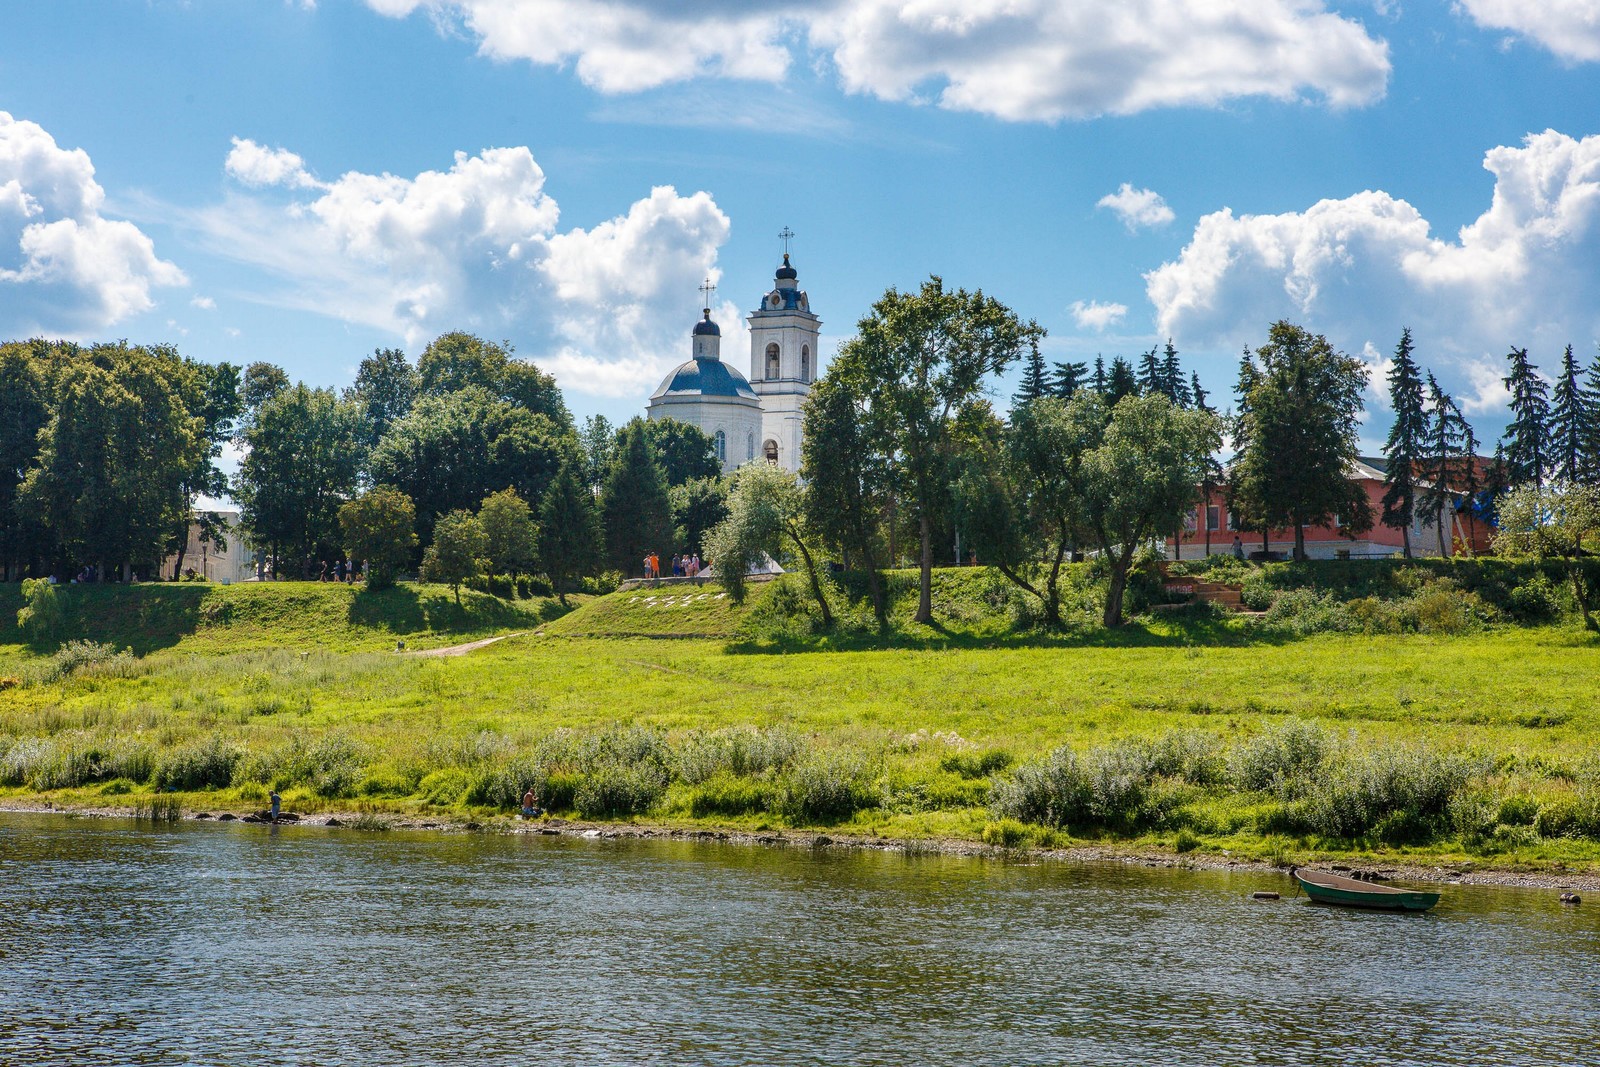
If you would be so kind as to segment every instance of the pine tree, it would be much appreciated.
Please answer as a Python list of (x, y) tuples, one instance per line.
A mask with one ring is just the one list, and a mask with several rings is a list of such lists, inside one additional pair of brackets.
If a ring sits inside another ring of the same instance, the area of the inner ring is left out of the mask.
[(1162, 364), (1156, 348), (1152, 347), (1148, 352), (1142, 354), (1139, 359), (1137, 375), (1138, 392), (1145, 395), (1165, 393), (1165, 380)]
[(1585, 389), (1590, 399), (1592, 416), (1589, 435), (1583, 444), (1581, 471), (1579, 481), (1583, 484), (1600, 484), (1600, 354), (1588, 366), (1585, 378)]
[(1216, 410), (1208, 404), (1209, 394), (1201, 385), (1197, 372), (1191, 372), (1190, 381), (1190, 394), (1193, 405), (1196, 410), (1214, 414)]
[(1433, 374), (1427, 376), (1428, 403), (1429, 409), (1425, 417), (1426, 437), (1420, 458), (1424, 481), (1418, 502), (1436, 528), (1440, 556), (1447, 556), (1447, 531), (1453, 515), (1457, 495), (1464, 490), (1464, 471), (1474, 462), (1471, 450), (1476, 445), (1471, 430), (1454, 400), (1440, 388)]
[(1054, 362), (1054, 373), (1051, 378), (1050, 389), (1052, 395), (1064, 400), (1070, 399), (1079, 389), (1085, 387), (1087, 366), (1084, 362)]
[(1571, 484), (1583, 482), (1588, 472), (1588, 452), (1596, 430), (1595, 398), (1580, 380), (1578, 366), (1571, 344), (1564, 351), (1561, 371), (1554, 388), (1549, 418), (1549, 429), (1552, 477), (1557, 482)]
[(1094, 365), (1093, 384), (1094, 390), (1104, 396), (1107, 389), (1108, 381), (1103, 356), (1097, 354)]
[(1385, 484), (1381, 520), (1384, 525), (1402, 532), (1404, 557), (1409, 559), (1413, 556), (1410, 533), (1414, 521), (1417, 495), (1416, 471), (1430, 427), (1423, 406), (1422, 383), (1416, 363), (1412, 357), (1413, 347), (1409, 328), (1404, 328), (1397, 348), (1388, 381), (1394, 420), (1383, 449), (1386, 461)]
[(1119, 356), (1113, 360), (1106, 384), (1105, 395), (1108, 407), (1113, 406), (1124, 397), (1140, 395), (1140, 387), (1133, 366), (1126, 360)]
[(1262, 551), (1267, 554), (1270, 550), (1268, 529), (1251, 506), (1258, 496), (1250, 482), (1251, 473), (1238, 462), (1247, 447), (1252, 425), (1250, 396), (1259, 375), (1251, 351), (1246, 347), (1242, 352), (1235, 389), (1236, 408), (1227, 421), (1234, 451), (1234, 458), (1227, 471), (1225, 494), (1235, 530), (1257, 530), (1263, 534)]
[(1024, 359), (1022, 378), (1017, 392), (1013, 397), (1013, 408), (1019, 408), (1053, 391), (1045, 369), (1045, 364), (1036, 339), (1030, 345), (1029, 353)]
[(1504, 435), (1506, 466), (1511, 485), (1532, 484), (1538, 486), (1543, 484), (1550, 462), (1548, 387), (1529, 359), (1527, 350), (1513, 347), (1506, 357), (1510, 362), (1510, 371), (1503, 381), (1512, 394), (1511, 407), (1513, 418)]
[(563, 463), (542, 504), (538, 532), (538, 556), (551, 580), (552, 586), (564, 605), (569, 587), (576, 579), (597, 569), (602, 557), (603, 538), (598, 507), (594, 494), (587, 483), (586, 460), (574, 456)]
[(1162, 391), (1178, 406), (1187, 408), (1193, 404), (1193, 397), (1183, 374), (1177, 349), (1170, 338), (1165, 344), (1162, 365)]
[(619, 433), (601, 500), (607, 566), (626, 575), (641, 572), (643, 558), (652, 553), (668, 558), (673, 550), (674, 527), (667, 481), (642, 420), (637, 418), (625, 425)]

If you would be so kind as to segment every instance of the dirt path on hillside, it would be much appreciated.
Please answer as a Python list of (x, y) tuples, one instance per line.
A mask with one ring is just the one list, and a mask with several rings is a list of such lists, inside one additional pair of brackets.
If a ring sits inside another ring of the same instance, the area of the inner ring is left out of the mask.
[(423, 650), (407, 650), (400, 654), (418, 657), (437, 657), (460, 656), (503, 640), (526, 635), (526, 631), (501, 635), (457, 645)]

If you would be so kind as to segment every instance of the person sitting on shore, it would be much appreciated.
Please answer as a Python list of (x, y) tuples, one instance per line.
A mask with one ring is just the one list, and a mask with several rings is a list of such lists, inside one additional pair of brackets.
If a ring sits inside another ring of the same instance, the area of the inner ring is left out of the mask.
[(524, 794), (522, 799), (521, 814), (522, 818), (534, 818), (544, 813), (539, 806), (537, 797), (531, 786)]

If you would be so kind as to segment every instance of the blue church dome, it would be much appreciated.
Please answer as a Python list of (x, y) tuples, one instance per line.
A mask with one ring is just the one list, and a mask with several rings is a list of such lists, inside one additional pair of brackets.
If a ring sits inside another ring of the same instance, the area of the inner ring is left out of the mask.
[(718, 359), (692, 359), (669, 373), (651, 397), (651, 401), (665, 398), (698, 396), (745, 399), (755, 401), (759, 399), (746, 378), (737, 370)]
[(797, 279), (797, 271), (790, 264), (788, 252), (783, 254), (783, 265), (776, 272), (775, 276), (777, 280), (793, 280)]
[(700, 336), (720, 336), (720, 329), (716, 323), (710, 320), (710, 314), (709, 309), (707, 309), (703, 320), (697, 323), (693, 329), (693, 335)]

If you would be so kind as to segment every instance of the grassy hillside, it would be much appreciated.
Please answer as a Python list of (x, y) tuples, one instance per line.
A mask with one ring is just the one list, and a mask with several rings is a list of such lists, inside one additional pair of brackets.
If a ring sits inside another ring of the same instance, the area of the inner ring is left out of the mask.
[(545, 626), (544, 631), (548, 636), (579, 637), (731, 637), (739, 632), (748, 613), (769, 591), (767, 586), (755, 585), (744, 603), (736, 603), (716, 584), (700, 586), (673, 586), (634, 589), (591, 599), (571, 613)]
[[(57, 587), (67, 618), (59, 636), (132, 649), (139, 656), (169, 648), (205, 654), (256, 649), (312, 649), (346, 652), (392, 648), (399, 639), (414, 647), (443, 645), (510, 630), (533, 629), (565, 612), (554, 599), (507, 601), (464, 590), (459, 608), (447, 587), (407, 584), (373, 593), (353, 584), (297, 583), (246, 583), (227, 586), (204, 583), (162, 583), (131, 586), (89, 585)], [(0, 584), (0, 658), (52, 650), (28, 645), (15, 620), (22, 603), (18, 584)]]

